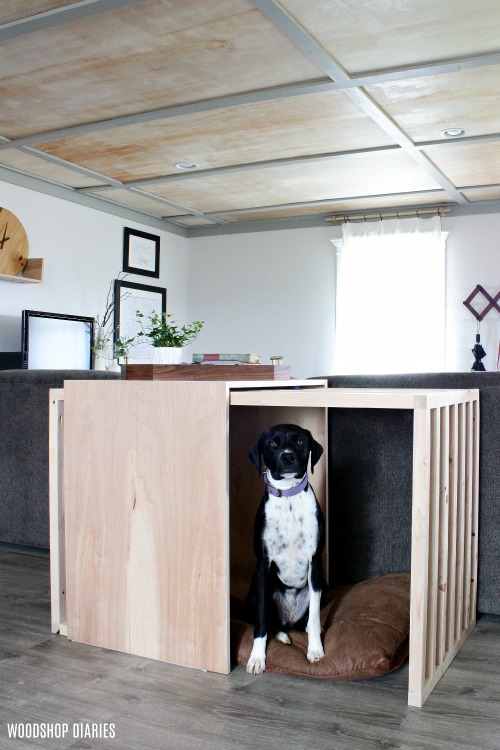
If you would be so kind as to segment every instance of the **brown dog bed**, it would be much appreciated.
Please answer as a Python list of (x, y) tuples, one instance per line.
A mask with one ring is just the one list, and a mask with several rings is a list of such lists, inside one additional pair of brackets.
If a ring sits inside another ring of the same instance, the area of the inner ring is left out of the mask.
[[(408, 656), (410, 609), (410, 573), (397, 573), (364, 581), (358, 584), (331, 589), (326, 596), (321, 612), (325, 656), (319, 662), (311, 663), (307, 660), (307, 633), (290, 631), (292, 645), (286, 645), (273, 638), (268, 639), (266, 662), (266, 671), (310, 677), (328, 680), (354, 680), (380, 676), (399, 668)], [(234, 602), (231, 624), (231, 640), (234, 662), (246, 666), (251, 652), (253, 639), (253, 626), (241, 619), (241, 602)]]

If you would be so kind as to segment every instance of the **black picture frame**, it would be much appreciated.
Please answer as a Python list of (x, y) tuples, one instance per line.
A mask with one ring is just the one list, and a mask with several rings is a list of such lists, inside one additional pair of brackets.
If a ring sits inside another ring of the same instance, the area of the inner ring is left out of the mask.
[[(128, 339), (136, 337), (141, 329), (140, 324), (136, 316), (137, 309), (147, 318), (153, 312), (160, 314), (166, 313), (167, 305), (167, 288), (142, 284), (116, 279), (114, 283), (114, 342), (118, 339)], [(151, 359), (152, 344), (145, 342), (133, 346), (133, 358), (138, 360)]]
[(123, 271), (129, 273), (146, 276), (154, 278), (159, 278), (160, 272), (160, 236), (148, 233), (143, 231), (125, 227), (123, 241)]

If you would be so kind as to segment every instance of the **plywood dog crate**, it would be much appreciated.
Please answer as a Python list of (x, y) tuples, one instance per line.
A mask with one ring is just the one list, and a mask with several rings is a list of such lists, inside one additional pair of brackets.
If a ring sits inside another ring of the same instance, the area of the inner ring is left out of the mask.
[[(253, 518), (263, 490), (262, 482), (246, 456), (263, 429), (277, 422), (295, 422), (306, 426), (327, 449), (327, 408), (412, 409), (414, 418), (412, 554), (409, 703), (421, 706), (475, 625), (478, 495), (478, 391), (441, 391), (328, 389), (323, 380), (250, 382), (170, 381), (67, 381), (63, 390), (51, 391), (50, 489), (51, 529), (52, 628), (72, 640), (226, 674), (230, 671), (229, 614), (230, 578), (247, 581), (253, 566), (252, 535)], [(326, 459), (319, 461), (310, 480), (326, 513)]]

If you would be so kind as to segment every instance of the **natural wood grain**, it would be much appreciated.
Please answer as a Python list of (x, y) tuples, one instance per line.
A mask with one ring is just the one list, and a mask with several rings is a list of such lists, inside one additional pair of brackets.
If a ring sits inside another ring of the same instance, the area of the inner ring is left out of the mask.
[(136, 365), (123, 365), (122, 372), (125, 380), (152, 380), (159, 381), (163, 380), (228, 381), (250, 381), (254, 380), (263, 381), (273, 380), (288, 381), (290, 377), (290, 366), (256, 365), (247, 364), (241, 365), (201, 365), (196, 364), (172, 365), (134, 364)]
[(344, 198), (349, 195), (364, 196), (385, 193), (389, 194), (438, 189), (439, 185), (413, 162), (408, 155), (400, 151), (372, 152), (361, 155), (340, 155), (332, 159), (312, 161), (301, 164), (292, 163), (219, 174), (201, 174), (194, 179), (148, 184), (148, 192), (184, 205), (194, 206), (205, 212), (278, 205), (303, 201), (314, 201)]
[(50, 389), (49, 394), (49, 523), (50, 543), (51, 605), (52, 633), (61, 632), (61, 623), (65, 629), (67, 623), (66, 608), (65, 522), (64, 501), (64, 451), (63, 446), (64, 424), (64, 389)]
[(19, 218), (5, 208), (0, 208), (0, 274), (16, 276), (22, 272), (26, 265), (29, 253), (29, 246), (27, 234)]
[[(2, 44), (3, 134), (15, 137), (85, 122), (90, 122), (233, 93), (319, 78), (322, 72), (303, 55), (246, 0), (223, 0), (215, 4), (186, 0), (181, 3), (153, 0), (145, 0), (138, 5), (124, 7), (7, 41)], [(19, 118), (20, 101), (31, 117)]]
[(224, 673), (229, 670), (227, 458), (226, 454), (226, 387), (224, 383), (196, 383), (172, 382), (167, 389), (163, 383), (70, 381), (65, 384), (65, 494), (68, 638), (109, 648)]
[(337, 152), (357, 149), (361, 141), (368, 148), (392, 145), (392, 140), (341, 92), (325, 92), (232, 107), (170, 118), (162, 121), (116, 128), (80, 136), (75, 136), (36, 145), (43, 151), (125, 182), (134, 180), (179, 173), (175, 166), (180, 154), (186, 154), (203, 169), (255, 162)]

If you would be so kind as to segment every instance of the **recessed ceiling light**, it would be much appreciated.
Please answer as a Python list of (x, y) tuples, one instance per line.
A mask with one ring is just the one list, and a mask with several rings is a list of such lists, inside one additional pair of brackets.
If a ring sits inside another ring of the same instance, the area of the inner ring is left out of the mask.
[(450, 128), (443, 130), (440, 135), (443, 137), (450, 138), (455, 138), (464, 136), (466, 133), (465, 129), (459, 128)]
[(196, 163), (191, 161), (182, 161), (175, 163), (175, 167), (179, 169), (186, 170), (191, 170), (196, 169), (200, 166)]

